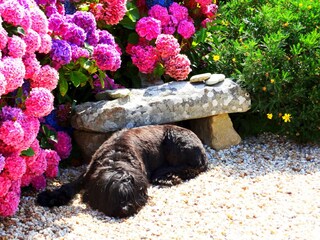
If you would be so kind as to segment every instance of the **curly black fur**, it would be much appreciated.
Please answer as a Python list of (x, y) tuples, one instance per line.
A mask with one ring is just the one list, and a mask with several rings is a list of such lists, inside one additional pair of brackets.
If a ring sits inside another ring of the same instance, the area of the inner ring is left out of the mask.
[(146, 203), (148, 198), (147, 191), (149, 183), (167, 185), (173, 185), (179, 183), (184, 180), (194, 177), (207, 169), (208, 160), (205, 151), (201, 142), (195, 134), (187, 129), (172, 125), (156, 125), (124, 130), (118, 132), (114, 134), (105, 142), (100, 147), (93, 156), (86, 172), (75, 181), (64, 185), (60, 188), (53, 191), (45, 191), (39, 194), (37, 200), (38, 204), (49, 207), (65, 205), (72, 199), (75, 194), (83, 190), (83, 201), (87, 203), (93, 208), (103, 212), (108, 216), (121, 217), (128, 217), (138, 212)]

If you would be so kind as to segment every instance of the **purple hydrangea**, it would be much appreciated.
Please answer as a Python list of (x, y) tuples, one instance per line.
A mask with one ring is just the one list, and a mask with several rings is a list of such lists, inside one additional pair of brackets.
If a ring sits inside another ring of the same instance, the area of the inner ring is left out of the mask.
[(115, 71), (120, 67), (121, 63), (120, 53), (117, 50), (114, 46), (106, 44), (99, 44), (94, 48), (93, 53), (93, 58), (96, 62), (97, 66), (102, 70), (106, 70)]
[(74, 44), (71, 44), (72, 58), (73, 61), (77, 61), (80, 57), (84, 57), (89, 58), (90, 54), (88, 50), (84, 48), (78, 46)]
[(87, 32), (92, 31), (96, 29), (96, 23), (94, 15), (90, 12), (78, 11), (75, 13), (74, 13), (72, 21), (78, 26), (85, 30)]
[(66, 26), (65, 32), (64, 30), (62, 34), (63, 39), (64, 39), (69, 42), (75, 44), (79, 46), (83, 46), (84, 43), (86, 38), (86, 34), (84, 30), (73, 23), (68, 23)]
[(19, 121), (23, 119), (23, 113), (21, 109), (19, 108), (15, 108), (7, 106), (5, 106), (1, 109), (0, 116), (0, 122), (1, 120), (3, 121), (8, 120), (17, 121), (15, 120)]
[(68, 43), (68, 42), (64, 40), (54, 39), (53, 38), (52, 43), (51, 56), (52, 60), (61, 65), (64, 65), (70, 63), (72, 56), (71, 51), (71, 47)]
[(94, 46), (96, 46), (99, 42), (99, 32), (95, 30), (91, 30), (93, 31), (90, 31), (87, 33), (86, 42), (91, 45)]
[(48, 28), (53, 31), (55, 31), (53, 32), (59, 31), (61, 25), (65, 20), (64, 16), (58, 13), (54, 13), (56, 14), (52, 14), (49, 18), (48, 22), (49, 22)]
[(115, 40), (112, 34), (111, 35), (108, 31), (104, 30), (98, 30), (99, 34), (99, 42), (100, 44), (104, 44), (115, 45)]

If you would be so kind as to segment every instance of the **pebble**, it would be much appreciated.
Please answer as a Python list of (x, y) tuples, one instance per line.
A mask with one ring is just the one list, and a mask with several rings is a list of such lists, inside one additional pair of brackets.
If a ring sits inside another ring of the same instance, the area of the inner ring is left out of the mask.
[(211, 74), (212, 73), (204, 73), (202, 74), (198, 74), (191, 77), (189, 81), (192, 83), (203, 82), (208, 79), (210, 78)]
[(225, 76), (224, 74), (212, 74), (209, 79), (205, 81), (206, 86), (207, 85), (211, 85), (210, 86), (218, 83), (224, 81), (226, 77)]
[[(264, 134), (257, 137), (246, 138), (238, 145), (222, 150), (217, 151), (205, 146), (206, 151), (210, 164), (209, 170), (195, 178), (173, 187), (162, 187), (152, 186), (148, 189), (149, 201), (137, 215), (123, 220), (108, 217), (101, 213), (91, 209), (81, 202), (81, 198), (78, 194), (71, 204), (52, 209), (40, 207), (35, 205), (36, 192), (24, 191), (21, 200), (18, 211), (14, 217), (0, 218), (0, 239), (63, 239), (67, 240), (80, 239), (167, 239), (257, 239), (319, 239), (320, 221), (319, 207), (320, 191), (319, 187), (320, 171), (320, 145), (312, 144), (304, 145), (293, 142), (281, 136), (270, 134)], [(65, 183), (71, 180), (84, 171), (85, 166), (61, 169), (61, 174), (57, 180), (48, 180), (48, 189), (54, 188), (54, 182)]]

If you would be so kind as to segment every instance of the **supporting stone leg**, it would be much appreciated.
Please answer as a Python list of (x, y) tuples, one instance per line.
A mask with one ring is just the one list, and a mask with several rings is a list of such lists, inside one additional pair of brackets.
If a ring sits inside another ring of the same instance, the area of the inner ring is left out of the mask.
[(105, 141), (113, 134), (111, 133), (104, 133), (90, 132), (75, 130), (73, 134), (74, 139), (76, 142), (81, 152), (84, 163), (89, 163), (91, 159), (92, 156), (95, 152), (102, 144)]
[(241, 138), (235, 130), (234, 130), (232, 122), (228, 114), (222, 114), (199, 119), (190, 120), (190, 128), (201, 140), (205, 144), (214, 149), (218, 150), (227, 148), (233, 145), (240, 144)]

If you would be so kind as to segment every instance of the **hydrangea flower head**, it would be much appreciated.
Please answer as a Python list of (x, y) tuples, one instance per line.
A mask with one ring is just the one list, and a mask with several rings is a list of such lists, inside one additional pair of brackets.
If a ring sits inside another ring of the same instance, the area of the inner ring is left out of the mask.
[(161, 26), (165, 26), (169, 24), (170, 20), (170, 17), (167, 8), (160, 5), (154, 5), (153, 8), (152, 6), (148, 12), (148, 15), (152, 17), (161, 21)]
[(136, 45), (138, 46), (133, 46), (131, 49), (132, 54), (131, 57), (133, 64), (137, 66), (140, 72), (145, 73), (152, 73), (154, 70), (158, 61), (157, 51), (155, 47), (151, 46), (146, 46)]
[(73, 23), (69, 23), (65, 26), (67, 26), (67, 29), (61, 33), (63, 34), (62, 35), (63, 39), (69, 42), (77, 45), (81, 47), (84, 43), (86, 38), (86, 34), (85, 30), (84, 30)]
[(175, 2), (174, 2), (170, 5), (169, 9), (169, 13), (173, 15), (178, 21), (180, 21), (188, 19), (188, 9), (185, 7)]
[(178, 54), (178, 55), (171, 57), (167, 60), (165, 62), (165, 73), (169, 75), (171, 77), (177, 80), (182, 80), (186, 79), (191, 71), (190, 65), (191, 65), (190, 61), (187, 56), (182, 54)]
[(25, 113), (30, 116), (39, 117), (43, 117), (49, 114), (53, 109), (53, 104), (54, 98), (51, 92), (47, 89), (42, 87), (37, 87), (39, 88), (33, 88), (30, 93), (30, 96), (26, 99), (25, 104), (26, 108)]
[(8, 40), (8, 34), (5, 29), (2, 28), (0, 24), (0, 50), (4, 49), (6, 47)]
[(31, 19), (32, 21), (31, 28), (35, 31), (40, 34), (46, 34), (48, 31), (48, 21), (43, 11), (38, 8), (32, 8), (31, 13)]
[(13, 181), (20, 179), (21, 179), (22, 175), (26, 172), (26, 164), (24, 159), (16, 154), (13, 154), (13, 155), (6, 157), (6, 164), (4, 170), (5, 173), (9, 175), (7, 176)]
[(57, 141), (58, 142), (54, 143), (54, 150), (57, 152), (61, 159), (65, 159), (68, 158), (71, 152), (72, 148), (71, 138), (70, 137), (66, 132), (62, 131), (58, 131), (57, 134)]
[(90, 11), (94, 14), (96, 19), (105, 21), (107, 25), (115, 25), (119, 23), (123, 18), (124, 17), (127, 10), (126, 7), (126, 0), (103, 0), (98, 3), (100, 4), (94, 4), (91, 9)]
[(71, 48), (72, 58), (73, 61), (76, 61), (81, 57), (89, 58), (90, 54), (88, 50), (84, 48), (78, 46), (74, 44), (71, 44)]
[(187, 20), (183, 20), (181, 21), (180, 21), (178, 26), (177, 31), (183, 38), (187, 39), (191, 37), (192, 37), (195, 32), (195, 29), (194, 25), (191, 21)]
[(0, 72), (0, 99), (2, 94), (3, 95), (6, 91), (6, 88), (7, 82), (4, 75)]
[(23, 129), (19, 122), (15, 121), (7, 120), (8, 121), (4, 121), (0, 126), (0, 139), (6, 144), (12, 146), (20, 145), (21, 141), (23, 141), (24, 137), (24, 133), (25, 134)]
[(102, 70), (106, 70), (115, 71), (119, 68), (121, 63), (120, 54), (116, 49), (114, 46), (106, 44), (98, 44), (95, 48), (94, 46), (93, 54), (93, 58), (96, 62), (97, 66)]
[(52, 41), (51, 56), (52, 60), (57, 63), (61, 65), (65, 65), (69, 63), (70, 63), (72, 55), (71, 54), (71, 47), (67, 41), (58, 39), (53, 39)]
[(52, 37), (51, 39), (50, 35), (46, 34), (40, 34), (41, 41), (41, 45), (39, 49), (38, 50), (39, 53), (43, 53), (45, 54), (49, 53), (52, 47)]
[(18, 208), (18, 207), (20, 200), (20, 192), (10, 191), (2, 198), (0, 198), (0, 216), (1, 216), (5, 217), (14, 215)]
[(137, 22), (136, 27), (136, 31), (140, 37), (143, 37), (147, 39), (147, 40), (151, 40), (157, 38), (157, 37), (161, 32), (161, 21), (156, 19), (152, 17), (143, 17)]
[(31, 86), (32, 88), (41, 87), (45, 88), (51, 91), (55, 89), (58, 83), (59, 75), (57, 71), (57, 70), (48, 65), (44, 65), (46, 66), (42, 66), (39, 71), (38, 74), (36, 74), (31, 82)]
[(25, 75), (25, 79), (33, 79), (34, 76), (39, 72), (41, 67), (40, 63), (37, 59), (35, 53), (27, 53), (23, 58), (23, 62), (25, 66), (26, 71)]
[(58, 13), (54, 13), (56, 14), (52, 14), (49, 18), (48, 23), (48, 27), (51, 31), (55, 32), (59, 31), (60, 27), (65, 20), (65, 17), (62, 15)]
[(0, 174), (4, 168), (5, 164), (5, 158), (1, 153), (0, 156)]
[(97, 30), (99, 34), (99, 42), (100, 44), (104, 44), (115, 45), (115, 40), (113, 35), (111, 34), (106, 30)]
[(72, 19), (73, 23), (74, 23), (78, 26), (85, 30), (85, 32), (87, 32), (92, 31), (96, 29), (96, 23), (94, 15), (90, 12), (78, 11), (74, 13)]
[(172, 15), (168, 15), (170, 16), (170, 20), (168, 24), (165, 26), (163, 26), (162, 31), (165, 34), (174, 34), (178, 25), (178, 20)]
[(0, 66), (0, 71), (4, 76), (6, 80), (7, 84), (6, 86), (6, 90), (5, 94), (13, 91), (19, 87), (21, 87), (24, 81), (24, 77), (26, 72), (25, 67), (23, 63), (21, 58), (4, 57), (2, 60), (2, 64)]
[(8, 177), (6, 174), (0, 174), (0, 187), (1, 185), (0, 192), (0, 198), (4, 197), (8, 192), (11, 186), (11, 182), (12, 182)]
[(26, 43), (19, 37), (15, 35), (11, 36), (13, 37), (8, 38), (8, 43), (7, 47), (9, 52), (8, 54), (13, 57), (16, 58), (22, 58), (26, 52)]
[(47, 168), (45, 174), (47, 177), (52, 178), (56, 177), (58, 173), (58, 166), (61, 159), (56, 151), (49, 149), (45, 149), (47, 150), (44, 150), (46, 154), (47, 164)]
[(41, 38), (39, 34), (35, 31), (31, 29), (27, 32), (27, 33), (23, 38), (27, 46), (26, 49), (27, 52), (32, 53), (33, 53), (39, 49), (41, 45)]
[(166, 34), (160, 34), (157, 38), (155, 43), (156, 45), (156, 49), (158, 53), (161, 58), (165, 59), (169, 57), (174, 56), (180, 53), (180, 46), (177, 39), (172, 35)]
[(25, 14), (25, 10), (23, 6), (20, 5), (18, 1), (14, 0), (10, 1), (5, 1), (3, 2), (1, 8), (2, 6), (1, 16), (4, 21), (16, 26), (20, 25), (23, 18)]
[(32, 185), (37, 191), (45, 189), (46, 185), (46, 177), (45, 179), (44, 175), (41, 175), (37, 176), (33, 178), (32, 177), (31, 183)]
[(214, 4), (208, 4), (210, 5), (202, 6), (201, 9), (202, 13), (208, 17), (209, 18), (214, 18), (218, 10), (218, 5)]
[(29, 162), (28, 167), (30, 171), (31, 173), (32, 171), (32, 175), (36, 176), (40, 175), (44, 173), (47, 167), (46, 153), (45, 150), (41, 149), (35, 161)]

